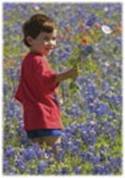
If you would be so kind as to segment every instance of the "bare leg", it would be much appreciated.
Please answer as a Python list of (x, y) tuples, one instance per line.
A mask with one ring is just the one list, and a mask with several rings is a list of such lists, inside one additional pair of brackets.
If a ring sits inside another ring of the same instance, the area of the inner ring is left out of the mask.
[(62, 143), (61, 142), (61, 137), (57, 137), (47, 136), (49, 137), (45, 137), (35, 138), (31, 140), (35, 143), (38, 143), (41, 147), (42, 149), (45, 148), (45, 145), (49, 146), (53, 148), (53, 152), (55, 156), (56, 156), (59, 151), (60, 150), (58, 146), (57, 147), (55, 146), (54, 148), (54, 145)]
[(47, 136), (49, 137), (45, 137), (35, 138), (31, 140), (34, 142), (40, 144), (40, 145), (45, 143), (46, 144), (50, 146), (52, 146), (56, 144), (61, 143), (61, 137), (57, 137)]

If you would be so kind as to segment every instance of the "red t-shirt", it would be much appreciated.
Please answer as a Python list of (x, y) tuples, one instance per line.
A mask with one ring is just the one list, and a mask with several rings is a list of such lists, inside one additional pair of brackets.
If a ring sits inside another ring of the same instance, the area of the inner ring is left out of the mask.
[(54, 98), (55, 93), (55, 89), (57, 88), (59, 83), (55, 83), (55, 80), (56, 74), (50, 67), (46, 59), (38, 54), (33, 53), (29, 53), (24, 59), (22, 63), (21, 74), (20, 82), (17, 90), (15, 96), (16, 99), (22, 104), (24, 112), (24, 129), (28, 131), (36, 129), (43, 129), (41, 128), (48, 129), (62, 129), (63, 125), (61, 119), (60, 108), (58, 104)]

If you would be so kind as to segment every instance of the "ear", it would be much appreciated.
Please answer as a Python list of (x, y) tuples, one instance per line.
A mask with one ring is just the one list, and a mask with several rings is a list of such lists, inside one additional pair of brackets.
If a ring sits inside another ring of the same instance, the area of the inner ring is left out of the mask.
[(27, 39), (28, 44), (32, 46), (33, 40), (34, 39), (30, 36), (27, 36), (26, 41)]

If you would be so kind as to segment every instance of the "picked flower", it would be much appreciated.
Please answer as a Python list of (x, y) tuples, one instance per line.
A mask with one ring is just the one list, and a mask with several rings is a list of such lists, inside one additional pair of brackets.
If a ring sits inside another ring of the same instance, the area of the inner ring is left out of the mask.
[(91, 45), (87, 45), (85, 46), (81, 46), (80, 50), (81, 49), (80, 53), (81, 51), (81, 56), (87, 57), (88, 56), (94, 52), (93, 46)]

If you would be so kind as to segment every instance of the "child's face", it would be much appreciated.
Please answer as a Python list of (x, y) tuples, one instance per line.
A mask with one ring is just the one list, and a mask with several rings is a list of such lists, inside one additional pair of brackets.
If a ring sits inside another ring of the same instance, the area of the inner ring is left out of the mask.
[(31, 47), (31, 51), (36, 52), (45, 56), (49, 56), (47, 55), (51, 53), (50, 52), (56, 47), (56, 40), (57, 32), (55, 29), (52, 33), (42, 32), (38, 35), (35, 39), (29, 36), (28, 35), (27, 40)]

